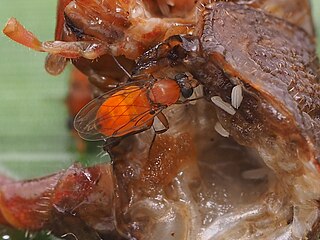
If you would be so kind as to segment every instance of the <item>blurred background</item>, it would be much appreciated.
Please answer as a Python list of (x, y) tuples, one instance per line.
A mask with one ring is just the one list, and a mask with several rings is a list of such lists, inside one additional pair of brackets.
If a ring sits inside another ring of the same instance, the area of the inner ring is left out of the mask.
[[(64, 104), (68, 80), (68, 71), (57, 77), (51, 76), (44, 71), (44, 59), (46, 54), (37, 53), (11, 41), (0, 32), (0, 78), (1, 82), (0, 93), (0, 172), (19, 178), (25, 178), (43, 175), (61, 168), (68, 166), (74, 157), (69, 150), (69, 135), (65, 125), (67, 113)], [(14, 16), (43, 40), (53, 39), (55, 24), (55, 16), (56, 0), (34, 0), (26, 2), (19, 0), (0, 0), (0, 25), (2, 29), (9, 17)]]
[[(99, 149), (90, 155), (80, 156), (75, 149), (75, 145), (67, 126), (67, 111), (64, 103), (67, 91), (70, 69), (69, 67), (60, 76), (51, 76), (45, 71), (44, 66), (45, 53), (39, 53), (12, 42), (0, 32), (0, 78), (1, 82), (0, 95), (0, 174), (5, 174), (15, 178), (22, 179), (47, 175), (51, 173), (70, 166), (74, 161), (84, 159), (88, 161), (104, 161), (95, 157)], [(28, 29), (32, 31), (42, 40), (53, 40), (55, 26), (56, 0), (34, 0), (26, 2), (19, 0), (0, 0), (0, 25), (2, 29), (9, 17), (14, 16)]]
[[(67, 112), (64, 102), (67, 90), (70, 68), (61, 75), (56, 77), (48, 75), (43, 67), (46, 54), (36, 52), (28, 49), (11, 41), (0, 33), (0, 136), (0, 174), (5, 174), (18, 179), (23, 179), (47, 175), (51, 173), (70, 166), (74, 161), (84, 159), (88, 161), (103, 161), (102, 157), (97, 157), (97, 153), (83, 156), (78, 154), (67, 126)], [(56, 0), (33, 0), (29, 1), (15, 0), (0, 0), (0, 27), (4, 26), (9, 17), (14, 16), (28, 29), (32, 30), (41, 40), (52, 40), (55, 26), (55, 16)], [(320, 30), (320, 0), (312, 0), (314, 20)], [(25, 237), (21, 236), (12, 239), (22, 239)], [(46, 239), (43, 236), (37, 239)]]

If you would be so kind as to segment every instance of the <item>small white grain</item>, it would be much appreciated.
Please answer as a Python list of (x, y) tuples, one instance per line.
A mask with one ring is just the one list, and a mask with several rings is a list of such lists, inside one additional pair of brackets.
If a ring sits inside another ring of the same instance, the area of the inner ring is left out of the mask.
[(234, 108), (238, 109), (240, 106), (243, 99), (242, 89), (241, 85), (235, 85), (237, 86), (233, 87), (231, 95), (231, 103)]
[(229, 137), (230, 134), (229, 133), (226, 129), (224, 129), (220, 122), (218, 122), (214, 125), (216, 126), (214, 127), (217, 132), (222, 136), (225, 137)]
[(222, 100), (221, 97), (217, 96), (213, 96), (211, 99), (212, 102), (217, 106), (231, 115), (233, 115), (237, 112), (236, 111), (232, 106), (232, 105)]

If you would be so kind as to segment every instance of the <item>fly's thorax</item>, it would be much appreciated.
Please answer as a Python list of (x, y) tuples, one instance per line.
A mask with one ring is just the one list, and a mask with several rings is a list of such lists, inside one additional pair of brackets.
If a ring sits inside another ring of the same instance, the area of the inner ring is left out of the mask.
[(180, 97), (180, 88), (178, 84), (175, 80), (169, 79), (162, 79), (155, 82), (150, 89), (149, 93), (149, 97), (152, 102), (158, 104), (169, 106), (177, 102)]

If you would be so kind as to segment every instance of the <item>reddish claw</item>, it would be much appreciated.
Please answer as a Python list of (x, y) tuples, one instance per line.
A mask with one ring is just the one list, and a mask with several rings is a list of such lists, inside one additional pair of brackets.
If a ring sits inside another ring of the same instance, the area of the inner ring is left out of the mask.
[(34, 34), (27, 30), (14, 18), (10, 18), (2, 32), (13, 40), (25, 46), (37, 51), (42, 52), (47, 52), (51, 54), (56, 54), (66, 58), (76, 58), (83, 57), (89, 59), (94, 59), (109, 52), (111, 50), (106, 46), (97, 41), (82, 41), (72, 42), (56, 41), (52, 41), (40, 42)]
[(42, 51), (42, 48), (41, 43), (36, 37), (34, 34), (27, 30), (14, 18), (10, 18), (7, 23), (4, 29), (3, 28), (3, 33), (13, 40), (21, 44), (37, 51)]

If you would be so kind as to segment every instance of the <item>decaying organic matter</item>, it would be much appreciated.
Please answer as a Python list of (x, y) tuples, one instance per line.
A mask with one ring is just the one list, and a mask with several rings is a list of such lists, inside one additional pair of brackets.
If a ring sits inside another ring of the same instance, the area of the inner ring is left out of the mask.
[[(85, 54), (72, 59), (73, 63), (95, 81), (91, 81), (100, 91), (110, 89), (110, 73), (106, 66), (112, 60), (111, 53), (128, 64), (123, 64), (134, 76), (151, 76), (157, 79), (166, 77), (172, 79), (179, 74), (188, 73), (202, 84), (194, 90), (196, 95), (205, 96), (194, 103), (173, 105), (163, 111), (169, 120), (170, 128), (162, 134), (156, 134), (152, 128), (138, 134), (127, 136), (105, 146), (112, 158), (113, 164), (78, 170), (85, 178), (74, 181), (80, 184), (90, 180), (89, 188), (96, 193), (95, 187), (107, 186), (102, 198), (93, 198), (86, 195), (85, 187), (81, 188), (85, 194), (74, 200), (78, 205), (58, 211), (61, 224), (48, 218), (45, 224), (31, 228), (36, 230), (40, 228), (53, 229), (56, 234), (74, 233), (78, 239), (228, 239), (317, 239), (320, 232), (319, 200), (320, 195), (320, 86), (318, 73), (319, 63), (315, 53), (314, 34), (308, 1), (277, 1), (269, 0), (201, 2), (181, 7), (173, 1), (131, 1), (115, 2), (122, 12), (115, 17), (117, 28), (105, 30), (106, 24), (90, 28), (87, 19), (105, 12), (100, 10), (112, 5), (111, 1), (90, 1), (87, 12), (77, 13), (85, 8), (84, 1), (61, 1), (66, 16), (58, 28), (57, 40), (69, 41), (70, 46), (95, 43), (108, 50), (95, 62), (88, 61)], [(24, 217), (29, 224), (19, 225), (13, 207), (9, 208), (4, 202), (0, 207), (6, 221), (13, 226), (27, 228), (34, 226), (31, 218), (38, 212), (31, 209)], [(22, 183), (14, 183), (17, 187), (9, 193), (24, 203), (28, 201), (29, 196), (20, 196), (17, 191), (38, 183), (37, 191), (44, 192), (49, 178)], [(148, 42), (142, 47), (144, 31), (131, 32), (144, 26), (143, 20), (149, 23), (165, 24), (160, 38), (148, 35)], [(62, 209), (56, 202), (59, 186), (55, 181), (51, 184), (52, 194), (48, 195), (49, 203), (41, 210), (41, 214)], [(61, 69), (60, 60), (67, 56), (65, 47), (59, 51), (41, 48), (51, 54), (49, 60), (58, 60), (57, 68), (47, 65), (51, 69)], [(107, 211), (101, 224), (95, 222), (96, 201), (103, 205), (107, 201)], [(69, 190), (69, 177), (54, 175)], [(112, 78), (112, 84), (128, 80), (122, 72), (120, 77)], [(60, 196), (67, 204), (73, 195), (63, 192)], [(97, 169), (109, 169), (107, 174), (92, 175)], [(3, 200), (9, 199), (5, 183), (2, 188)], [(79, 231), (78, 223), (88, 228), (87, 232)], [(117, 46), (120, 52), (110, 51), (110, 46)], [(101, 19), (107, 22), (112, 21), (114, 15)], [(130, 51), (121, 44), (133, 44)], [(37, 206), (41, 201), (37, 198), (32, 203)], [(170, 31), (167, 26), (181, 26)], [(92, 52), (100, 57), (101, 50)], [(132, 40), (122, 42), (124, 36)], [(136, 19), (134, 8), (140, 15)], [(49, 46), (58, 46), (58, 41)], [(136, 55), (132, 55), (132, 49), (136, 50)], [(110, 34), (117, 29), (117, 34)]]
[[(168, 67), (162, 72), (170, 72), (174, 69), (181, 71), (188, 71), (204, 85), (205, 97), (214, 104), (217, 118), (211, 117), (212, 126), (218, 121), (218, 133), (222, 131), (233, 139), (216, 145), (207, 143), (208, 149), (203, 150), (196, 156), (199, 166), (206, 159), (216, 158), (209, 153), (222, 145), (227, 148), (247, 147), (242, 150), (244, 161), (233, 155), (234, 160), (258, 164), (260, 158), (272, 171), (272, 175), (262, 166), (253, 168), (242, 163), (243, 170), (224, 179), (227, 174), (220, 172), (223, 184), (216, 184), (220, 180), (208, 181), (218, 189), (213, 192), (225, 192), (230, 196), (235, 193), (229, 190), (237, 186), (242, 190), (237, 198), (228, 197), (228, 210), (215, 209), (216, 216), (204, 214), (197, 224), (204, 229), (186, 237), (192, 239), (199, 235), (220, 239), (252, 239), (261, 238), (302, 239), (313, 229), (317, 232), (319, 217), (318, 203), (320, 191), (319, 186), (319, 131), (320, 85), (317, 71), (319, 67), (313, 43), (305, 32), (285, 21), (270, 16), (251, 8), (231, 3), (216, 3), (207, 6), (203, 13), (203, 20), (198, 29), (199, 36), (175, 36), (146, 53), (138, 63), (138, 71), (153, 71), (161, 62), (163, 68)], [(260, 181), (265, 183), (264, 188), (260, 186), (259, 191), (242, 187), (241, 179), (237, 179), (237, 175), (244, 181)], [(235, 96), (231, 92), (240, 85), (243, 98), (237, 107), (232, 106)], [(201, 196), (193, 197), (196, 212), (200, 211), (200, 203), (195, 200)], [(189, 224), (194, 226), (197, 213), (190, 216)], [(203, 138), (207, 133), (199, 134), (200, 130), (196, 129), (199, 138)], [(204, 225), (204, 218), (210, 218), (210, 224)], [(209, 113), (196, 115), (201, 119), (204, 115), (208, 119)], [(220, 153), (221, 163), (226, 156)], [(202, 185), (199, 181), (196, 185), (201, 189)], [(250, 200), (251, 194), (257, 194)], [(212, 137), (215, 142), (220, 139)], [(209, 205), (207, 199), (204, 205)], [(202, 177), (201, 182), (207, 179)]]

